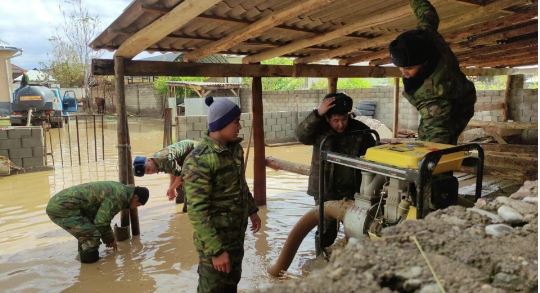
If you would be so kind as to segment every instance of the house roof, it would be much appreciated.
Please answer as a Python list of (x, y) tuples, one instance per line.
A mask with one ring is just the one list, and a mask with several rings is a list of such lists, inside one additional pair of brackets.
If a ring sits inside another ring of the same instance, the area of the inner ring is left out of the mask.
[[(134, 0), (115, 21), (90, 44), (93, 49), (118, 50), (115, 55), (130, 58), (143, 51), (184, 52), (183, 59), (187, 61), (197, 61), (207, 56), (218, 53), (245, 55), (243, 63), (254, 63), (280, 56), (295, 57), (296, 64), (311, 63), (326, 59), (338, 59), (343, 66), (367, 61), (372, 65), (381, 65), (389, 62), (386, 48), (389, 42), (400, 33), (416, 26), (416, 21), (407, 2), (402, 0), (306, 0), (302, 1), (282, 0)], [(537, 64), (537, 0), (431, 0), (440, 17), (439, 29), (456, 54), (462, 66), (495, 67)]]

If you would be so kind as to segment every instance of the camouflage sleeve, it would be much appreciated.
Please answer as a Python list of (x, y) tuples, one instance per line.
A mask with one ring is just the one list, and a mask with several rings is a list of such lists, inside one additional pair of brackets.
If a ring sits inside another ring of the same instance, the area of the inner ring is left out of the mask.
[(171, 152), (167, 155), (166, 165), (165, 167), (168, 171), (167, 173), (171, 174), (174, 176), (180, 176), (182, 168), (182, 165), (178, 163), (176, 159), (175, 158), (175, 154)]
[(422, 29), (431, 29), (437, 32), (439, 24), (439, 17), (435, 9), (429, 1), (425, 0), (410, 0), (410, 5), (418, 21), (418, 27)]
[(94, 220), (94, 224), (96, 228), (101, 234), (102, 241), (106, 244), (113, 242), (115, 239), (110, 225), (112, 220), (118, 211), (117, 205), (111, 197), (106, 197), (103, 202), (102, 202)]
[(315, 144), (318, 137), (321, 131), (321, 127), (324, 121), (322, 117), (315, 113), (316, 111), (314, 110), (299, 124), (296, 130), (296, 134), (300, 142), (306, 145), (311, 145)]
[(203, 254), (209, 256), (214, 256), (220, 254), (223, 250), (223, 245), (221, 240), (218, 235), (216, 228), (212, 225), (210, 220), (211, 196), (212, 188), (213, 168), (212, 167), (215, 163), (210, 155), (202, 155), (198, 156), (189, 156), (184, 163), (184, 168), (182, 175), (184, 182), (184, 190), (189, 203), (188, 214), (198, 240), (202, 244)]
[(421, 126), (419, 129), (419, 139), (439, 143), (451, 144), (453, 135), (452, 130), (452, 117), (451, 113), (452, 107), (451, 101), (446, 99), (439, 99), (428, 104), (419, 110), (422, 118)]

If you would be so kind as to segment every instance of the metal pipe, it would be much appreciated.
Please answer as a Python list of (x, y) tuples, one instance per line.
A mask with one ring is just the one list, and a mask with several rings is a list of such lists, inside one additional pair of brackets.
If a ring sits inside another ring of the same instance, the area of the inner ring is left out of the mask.
[(53, 166), (55, 166), (54, 154), (52, 142), (52, 136), (50, 132), (50, 127), (47, 132), (49, 133), (49, 144), (50, 142), (51, 155)]
[(94, 137), (94, 141), (95, 157), (95, 162), (97, 162), (97, 145), (96, 128), (96, 119), (95, 115), (91, 115), (93, 116), (93, 123)]
[(81, 160), (80, 147), (80, 143), (79, 128), (78, 115), (76, 115), (76, 125), (77, 143), (78, 153), (78, 157), (79, 167), (81, 164)]
[(101, 133), (102, 149), (102, 159), (105, 160), (104, 141), (104, 114), (101, 114)]
[[(59, 142), (60, 150), (61, 160), (61, 164), (62, 168), (64, 166), (63, 161), (63, 152), (62, 141), (61, 132), (62, 128), (57, 128), (58, 132)], [(62, 117), (59, 118), (62, 119)]]
[(87, 162), (89, 162), (89, 151), (88, 134), (88, 115), (83, 116), (85, 117), (85, 128), (86, 144), (87, 158)]
[(71, 144), (70, 127), (70, 117), (68, 114), (67, 118), (68, 123), (67, 121), (68, 129), (68, 137), (69, 153), (70, 161), (70, 165), (73, 166), (72, 161), (72, 148)]

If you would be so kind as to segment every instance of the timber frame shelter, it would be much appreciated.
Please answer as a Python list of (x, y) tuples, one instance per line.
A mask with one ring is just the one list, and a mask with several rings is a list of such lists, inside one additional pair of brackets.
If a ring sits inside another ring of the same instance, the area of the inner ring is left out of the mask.
[[(113, 60), (98, 59), (92, 60), (93, 75), (115, 75), (117, 96), (119, 169), (120, 182), (127, 184), (134, 184), (125, 99), (124, 76), (192, 76), (215, 77), (252, 77), (252, 101), (254, 149), (254, 197), (258, 205), (266, 204), (266, 186), (262, 88), (261, 77), (328, 77), (328, 92), (336, 92), (338, 77), (395, 77), (394, 132), (397, 132), (400, 72), (396, 67), (378, 67), (389, 62), (387, 44), (400, 33), (416, 27), (416, 21), (406, 0), (301, 0), (133, 0), (120, 16), (89, 45), (94, 49), (116, 50)], [(430, 0), (440, 16), (439, 30), (456, 55), (466, 75), (500, 75), (537, 74), (537, 69), (515, 69), (510, 67), (525, 65), (537, 65), (537, 0)], [(160, 52), (184, 52), (184, 62), (133, 61), (132, 58), (143, 51)], [(195, 63), (210, 54), (227, 54), (244, 55), (243, 64), (215, 64)], [(138, 234), (137, 210), (122, 213), (122, 226), (129, 222), (130, 212), (133, 236)], [(261, 65), (260, 62), (276, 57), (295, 57), (294, 65)], [(339, 65), (324, 65), (308, 64), (327, 59), (337, 59)], [(360, 62), (368, 62), (369, 66), (349, 66)]]

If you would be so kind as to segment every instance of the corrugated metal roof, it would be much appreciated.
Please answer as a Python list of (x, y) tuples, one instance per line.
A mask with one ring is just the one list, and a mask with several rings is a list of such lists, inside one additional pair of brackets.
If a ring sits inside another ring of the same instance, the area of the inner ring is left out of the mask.
[[(272, 27), (263, 30), (244, 40), (215, 53), (236, 54), (250, 56), (286, 46), (299, 41), (311, 41), (325, 34), (338, 31), (361, 20), (380, 15), (378, 22), (358, 30), (353, 30), (283, 53), (279, 56), (307, 58), (296, 61), (314, 62), (321, 56), (332, 58), (357, 61), (367, 55), (384, 50), (392, 37), (403, 31), (414, 28), (417, 23), (409, 7), (407, 13), (390, 18), (389, 14), (407, 5), (404, 0), (326, 0), (327, 4), (314, 7), (287, 19)], [(433, 0), (441, 20), (441, 27), (457, 21), (454, 25), (442, 31), (463, 65), (472, 66), (483, 65), (496, 66), (531, 64), (536, 64), (537, 44), (537, 0), (498, 0), (492, 1), (470, 0)], [(191, 52), (235, 34), (267, 16), (274, 14), (285, 6), (308, 1), (276, 0), (222, 0), (198, 15), (186, 16), (192, 19), (147, 48), (148, 51)], [(194, 0), (134, 0), (116, 20), (91, 43), (92, 48), (115, 50), (136, 33), (166, 16), (171, 10), (185, 2), (198, 2)], [(362, 60), (384, 63), (388, 58), (379, 54), (378, 58)], [(483, 54), (475, 54), (479, 49)], [(374, 44), (367, 47), (362, 44)], [(522, 51), (516, 52), (516, 47)]]

